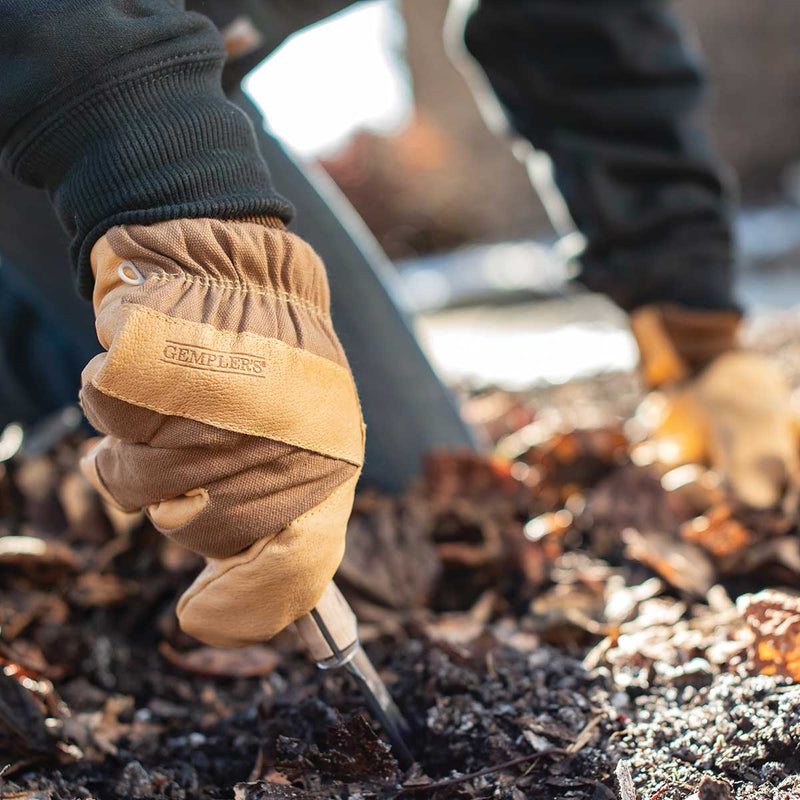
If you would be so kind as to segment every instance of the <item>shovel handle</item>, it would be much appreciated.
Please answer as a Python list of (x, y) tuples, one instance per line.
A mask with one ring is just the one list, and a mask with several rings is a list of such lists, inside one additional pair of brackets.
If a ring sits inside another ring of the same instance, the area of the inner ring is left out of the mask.
[(295, 626), (312, 659), (323, 669), (341, 667), (348, 663), (360, 646), (358, 635), (356, 616), (334, 582), (330, 582), (314, 609), (306, 615), (296, 621)]

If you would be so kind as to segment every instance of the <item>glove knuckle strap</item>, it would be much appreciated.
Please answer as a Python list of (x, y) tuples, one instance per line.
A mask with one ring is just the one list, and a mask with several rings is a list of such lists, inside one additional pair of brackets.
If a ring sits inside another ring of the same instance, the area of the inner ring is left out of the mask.
[(185, 417), (223, 429), (280, 441), (360, 466), (363, 460), (363, 437), (360, 410), (354, 383), (347, 369), (325, 358), (274, 339), (247, 332), (219, 330), (210, 325), (171, 317), (144, 306), (130, 304), (103, 366), (92, 376), (92, 384), (106, 395), (167, 415)]

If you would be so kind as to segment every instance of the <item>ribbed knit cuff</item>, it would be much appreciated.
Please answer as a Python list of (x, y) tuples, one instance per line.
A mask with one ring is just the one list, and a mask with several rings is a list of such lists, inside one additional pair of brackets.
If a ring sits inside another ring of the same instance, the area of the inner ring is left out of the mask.
[(93, 283), (88, 258), (93, 245), (111, 226), (134, 223), (146, 224), (172, 219), (204, 217), (232, 219), (268, 216), (289, 222), (292, 207), (273, 190), (266, 164), (259, 154), (252, 125), (243, 112), (226, 99), (219, 84), (224, 52), (216, 50), (192, 53), (114, 77), (55, 109), (48, 105), (47, 118), (29, 120), (7, 152), (6, 165), (23, 181), (48, 188), (61, 221), (72, 236), (71, 256), (78, 272), (79, 290), (90, 297)]

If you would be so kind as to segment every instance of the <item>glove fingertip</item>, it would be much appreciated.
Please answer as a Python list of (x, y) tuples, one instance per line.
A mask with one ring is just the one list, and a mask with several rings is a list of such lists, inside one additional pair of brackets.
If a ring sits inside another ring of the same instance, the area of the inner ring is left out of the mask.
[(160, 533), (165, 533), (188, 524), (208, 506), (209, 500), (209, 495), (207, 490), (203, 488), (198, 488), (189, 491), (178, 497), (152, 504), (147, 507), (147, 514)]

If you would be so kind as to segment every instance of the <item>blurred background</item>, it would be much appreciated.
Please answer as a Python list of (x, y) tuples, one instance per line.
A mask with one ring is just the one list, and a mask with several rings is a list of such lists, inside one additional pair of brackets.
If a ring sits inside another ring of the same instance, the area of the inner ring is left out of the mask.
[[(523, 165), (512, 155), (511, 142), (489, 132), (464, 81), (448, 59), (442, 38), (448, 0), (378, 0), (360, 3), (294, 36), (248, 77), (248, 91), (264, 112), (270, 128), (304, 163), (315, 162), (325, 169), (353, 204), (397, 268), (397, 279), (427, 350), (451, 383), (514, 387), (539, 383), (558, 384), (576, 377), (631, 368), (636, 354), (622, 318), (606, 300), (585, 295), (564, 297), (566, 271), (555, 237)], [(800, 305), (800, 142), (800, 58), (797, 36), (800, 26), (800, 5), (794, 0), (771, 0), (767, 8), (750, 0), (678, 0), (676, 10), (700, 42), (711, 77), (710, 122), (721, 153), (737, 173), (742, 200), (737, 229), (742, 256), (741, 295), (756, 319)]]

